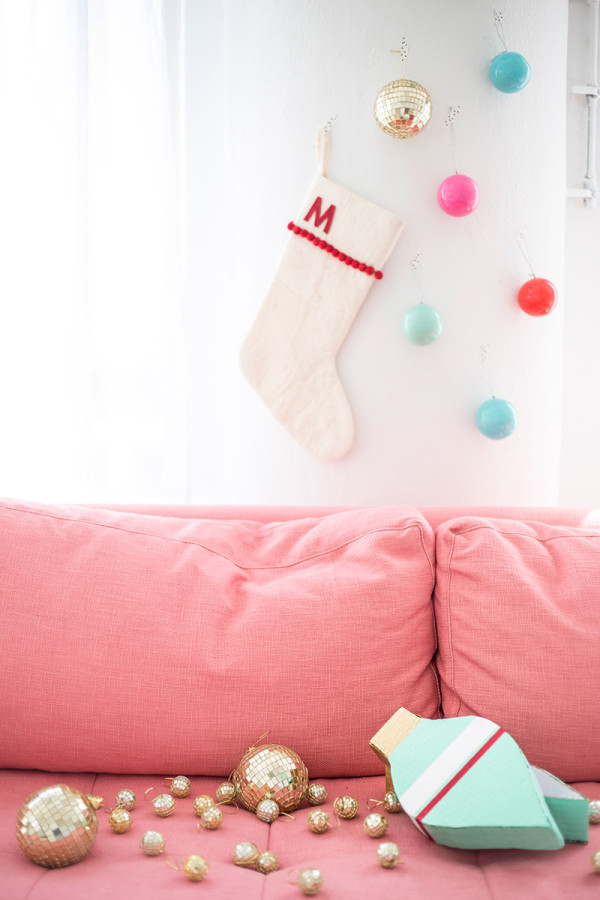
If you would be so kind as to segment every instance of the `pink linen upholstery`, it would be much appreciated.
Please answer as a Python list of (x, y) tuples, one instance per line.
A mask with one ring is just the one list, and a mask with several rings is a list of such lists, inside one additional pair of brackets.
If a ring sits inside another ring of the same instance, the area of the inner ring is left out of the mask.
[[(318, 896), (326, 900), (516, 900), (527, 897), (533, 900), (597, 899), (600, 879), (591, 870), (590, 857), (598, 842), (587, 845), (572, 844), (557, 852), (513, 851), (463, 851), (442, 847), (426, 839), (404, 814), (387, 814), (389, 826), (385, 838), (398, 843), (403, 864), (386, 871), (376, 862), (376, 849), (380, 842), (366, 836), (362, 825), (371, 801), (383, 798), (384, 777), (324, 779), (329, 798), (323, 808), (329, 815), (333, 827), (321, 836), (309, 832), (306, 823), (308, 808), (305, 804), (294, 813), (294, 820), (281, 817), (269, 826), (244, 809), (224, 814), (223, 826), (214, 832), (196, 831), (198, 820), (192, 810), (193, 796), (206, 793), (214, 796), (218, 778), (192, 778), (191, 796), (179, 801), (172, 817), (159, 820), (144, 797), (145, 790), (160, 783), (153, 777), (5, 771), (0, 776), (0, 897), (7, 900), (105, 900), (116, 897), (156, 900), (197, 896), (211, 900), (293, 900), (303, 897), (293, 880), (304, 867), (319, 867), (324, 887)], [(88, 855), (78, 864), (53, 871), (36, 866), (23, 855), (13, 834), (18, 807), (33, 791), (60, 781), (104, 797), (110, 806), (117, 790), (128, 786), (138, 795), (129, 832), (117, 836), (109, 831), (106, 814), (100, 810), (98, 836)], [(268, 876), (233, 865), (233, 848), (242, 839), (277, 853), (281, 868)], [(167, 866), (165, 858), (182, 861), (191, 853), (203, 854), (210, 866), (207, 878), (200, 885), (191, 884), (182, 873)], [(347, 794), (359, 800), (358, 818), (338, 823), (332, 811), (335, 798)], [(139, 846), (144, 831), (159, 830), (167, 840), (163, 856), (145, 857)], [(599, 784), (574, 785), (587, 797), (598, 796)]]
[(549, 771), (566, 781), (600, 779), (600, 736), (598, 658), (600, 635), (600, 531), (596, 528), (574, 528), (530, 522), (463, 517), (448, 522), (438, 529), (436, 538), (437, 572), (435, 606), (440, 648), (436, 660), (441, 680), (443, 713), (447, 716), (476, 714), (496, 721), (514, 737), (531, 763)]
[(432, 604), (434, 548), (433, 531), (416, 510), (395, 507), (364, 509), (282, 523), (194, 520), (66, 506), (54, 507), (5, 501), (0, 504), (0, 608), (4, 647), (0, 659), (0, 766), (70, 771), (229, 775), (248, 746), (270, 729), (271, 740), (293, 747), (304, 760), (312, 777), (375, 774), (383, 769), (367, 744), (370, 737), (401, 703), (429, 718), (439, 715), (439, 692), (432, 661), (435, 650)]

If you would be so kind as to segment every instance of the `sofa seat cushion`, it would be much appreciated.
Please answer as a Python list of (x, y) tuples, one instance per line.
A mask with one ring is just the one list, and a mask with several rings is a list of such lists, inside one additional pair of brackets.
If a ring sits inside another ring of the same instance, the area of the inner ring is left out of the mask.
[(370, 738), (401, 702), (426, 717), (439, 716), (439, 689), (432, 661), (436, 647), (433, 619), (434, 535), (418, 511), (401, 506), (346, 511), (328, 516), (264, 524), (249, 520), (216, 521), (172, 518), (123, 512), (2, 501), (0, 505), (0, 609), (4, 643), (0, 659), (0, 720), (7, 726), (0, 742), (0, 766), (65, 771), (160, 772), (229, 775), (246, 749), (268, 730), (277, 742), (296, 749), (313, 777), (375, 774), (384, 768), (367, 745)]
[(436, 538), (437, 572), (435, 606), (439, 640), (437, 663), (441, 679), (443, 712), (445, 716), (476, 715), (491, 719), (507, 730), (518, 743), (530, 762), (568, 781), (600, 778), (600, 737), (598, 655), (600, 636), (600, 530), (464, 516), (439, 527)]
[[(557, 900), (567, 897), (598, 898), (598, 880), (590, 866), (591, 845), (570, 845), (556, 852), (508, 851), (461, 851), (439, 846), (423, 836), (403, 813), (387, 815), (389, 826), (385, 839), (398, 843), (403, 863), (390, 871), (379, 867), (375, 852), (380, 841), (366, 836), (362, 825), (371, 801), (383, 798), (384, 777), (323, 779), (329, 795), (325, 806), (333, 826), (323, 835), (312, 834), (305, 823), (310, 808), (304, 805), (291, 818), (281, 817), (270, 825), (260, 822), (254, 814), (242, 809), (225, 814), (222, 827), (216, 831), (198, 833), (192, 802), (197, 794), (214, 794), (219, 778), (193, 778), (190, 797), (177, 801), (176, 811), (168, 819), (157, 818), (143, 793), (150, 787), (161, 787), (156, 777), (28, 772), (12, 770), (0, 772), (0, 869), (9, 900), (68, 900), (72, 897), (108, 898), (116, 895), (156, 900), (189, 896), (194, 889), (183, 873), (168, 866), (165, 859), (182, 861), (191, 853), (201, 853), (210, 865), (209, 875), (198, 888), (203, 898), (280, 900), (302, 896), (292, 880), (304, 868), (319, 868), (323, 878), (322, 897), (350, 900), (389, 900), (390, 896), (418, 900), (507, 900), (523, 896)], [(103, 797), (110, 806), (118, 789), (131, 788), (137, 795), (130, 831), (119, 835), (110, 832), (105, 814), (100, 809), (98, 836), (88, 855), (76, 865), (61, 869), (43, 869), (24, 857), (14, 835), (17, 811), (31, 792), (60, 781)], [(242, 840), (254, 842), (260, 849), (273, 851), (279, 856), (280, 870), (267, 875), (235, 866), (232, 860), (234, 846)], [(140, 839), (146, 830), (159, 830), (167, 840), (163, 856), (146, 857), (140, 849)], [(358, 818), (338, 823), (332, 811), (336, 796), (351, 795), (359, 801)], [(575, 786), (589, 797), (599, 796), (599, 784), (581, 784)]]

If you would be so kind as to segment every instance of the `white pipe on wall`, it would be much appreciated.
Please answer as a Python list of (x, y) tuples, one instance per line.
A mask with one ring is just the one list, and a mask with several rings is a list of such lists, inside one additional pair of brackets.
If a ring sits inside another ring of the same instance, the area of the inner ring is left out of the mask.
[(596, 166), (596, 136), (597, 108), (599, 92), (598, 81), (598, 42), (599, 10), (600, 0), (588, 0), (590, 12), (591, 54), (590, 77), (587, 85), (575, 85), (572, 90), (574, 94), (585, 94), (587, 102), (587, 157), (583, 191), (576, 189), (567, 190), (567, 196), (572, 198), (576, 197), (583, 198), (585, 207), (595, 207), (598, 193)]

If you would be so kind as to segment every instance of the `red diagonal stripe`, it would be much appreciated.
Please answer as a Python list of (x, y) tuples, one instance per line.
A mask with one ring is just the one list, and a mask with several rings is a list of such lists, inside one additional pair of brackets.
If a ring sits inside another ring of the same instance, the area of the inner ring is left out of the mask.
[(425, 807), (416, 817), (421, 823), (426, 816), (443, 798), (455, 785), (475, 764), (506, 731), (500, 727), (486, 742), (464, 765), (455, 775)]

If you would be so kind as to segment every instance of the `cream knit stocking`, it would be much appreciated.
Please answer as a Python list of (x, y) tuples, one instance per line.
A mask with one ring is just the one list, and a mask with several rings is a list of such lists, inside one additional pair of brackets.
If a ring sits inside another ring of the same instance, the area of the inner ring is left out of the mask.
[(382, 277), (381, 269), (392, 250), (404, 223), (396, 216), (327, 178), (328, 135), (323, 131), (318, 136), (319, 172), (311, 186), (297, 218), (287, 226), (291, 233), (271, 287), (241, 350), (240, 362), (243, 373), (276, 418), (305, 449), (324, 460), (335, 460), (347, 453), (353, 443), (354, 427), (352, 411), (337, 372), (336, 356), (371, 286)]

